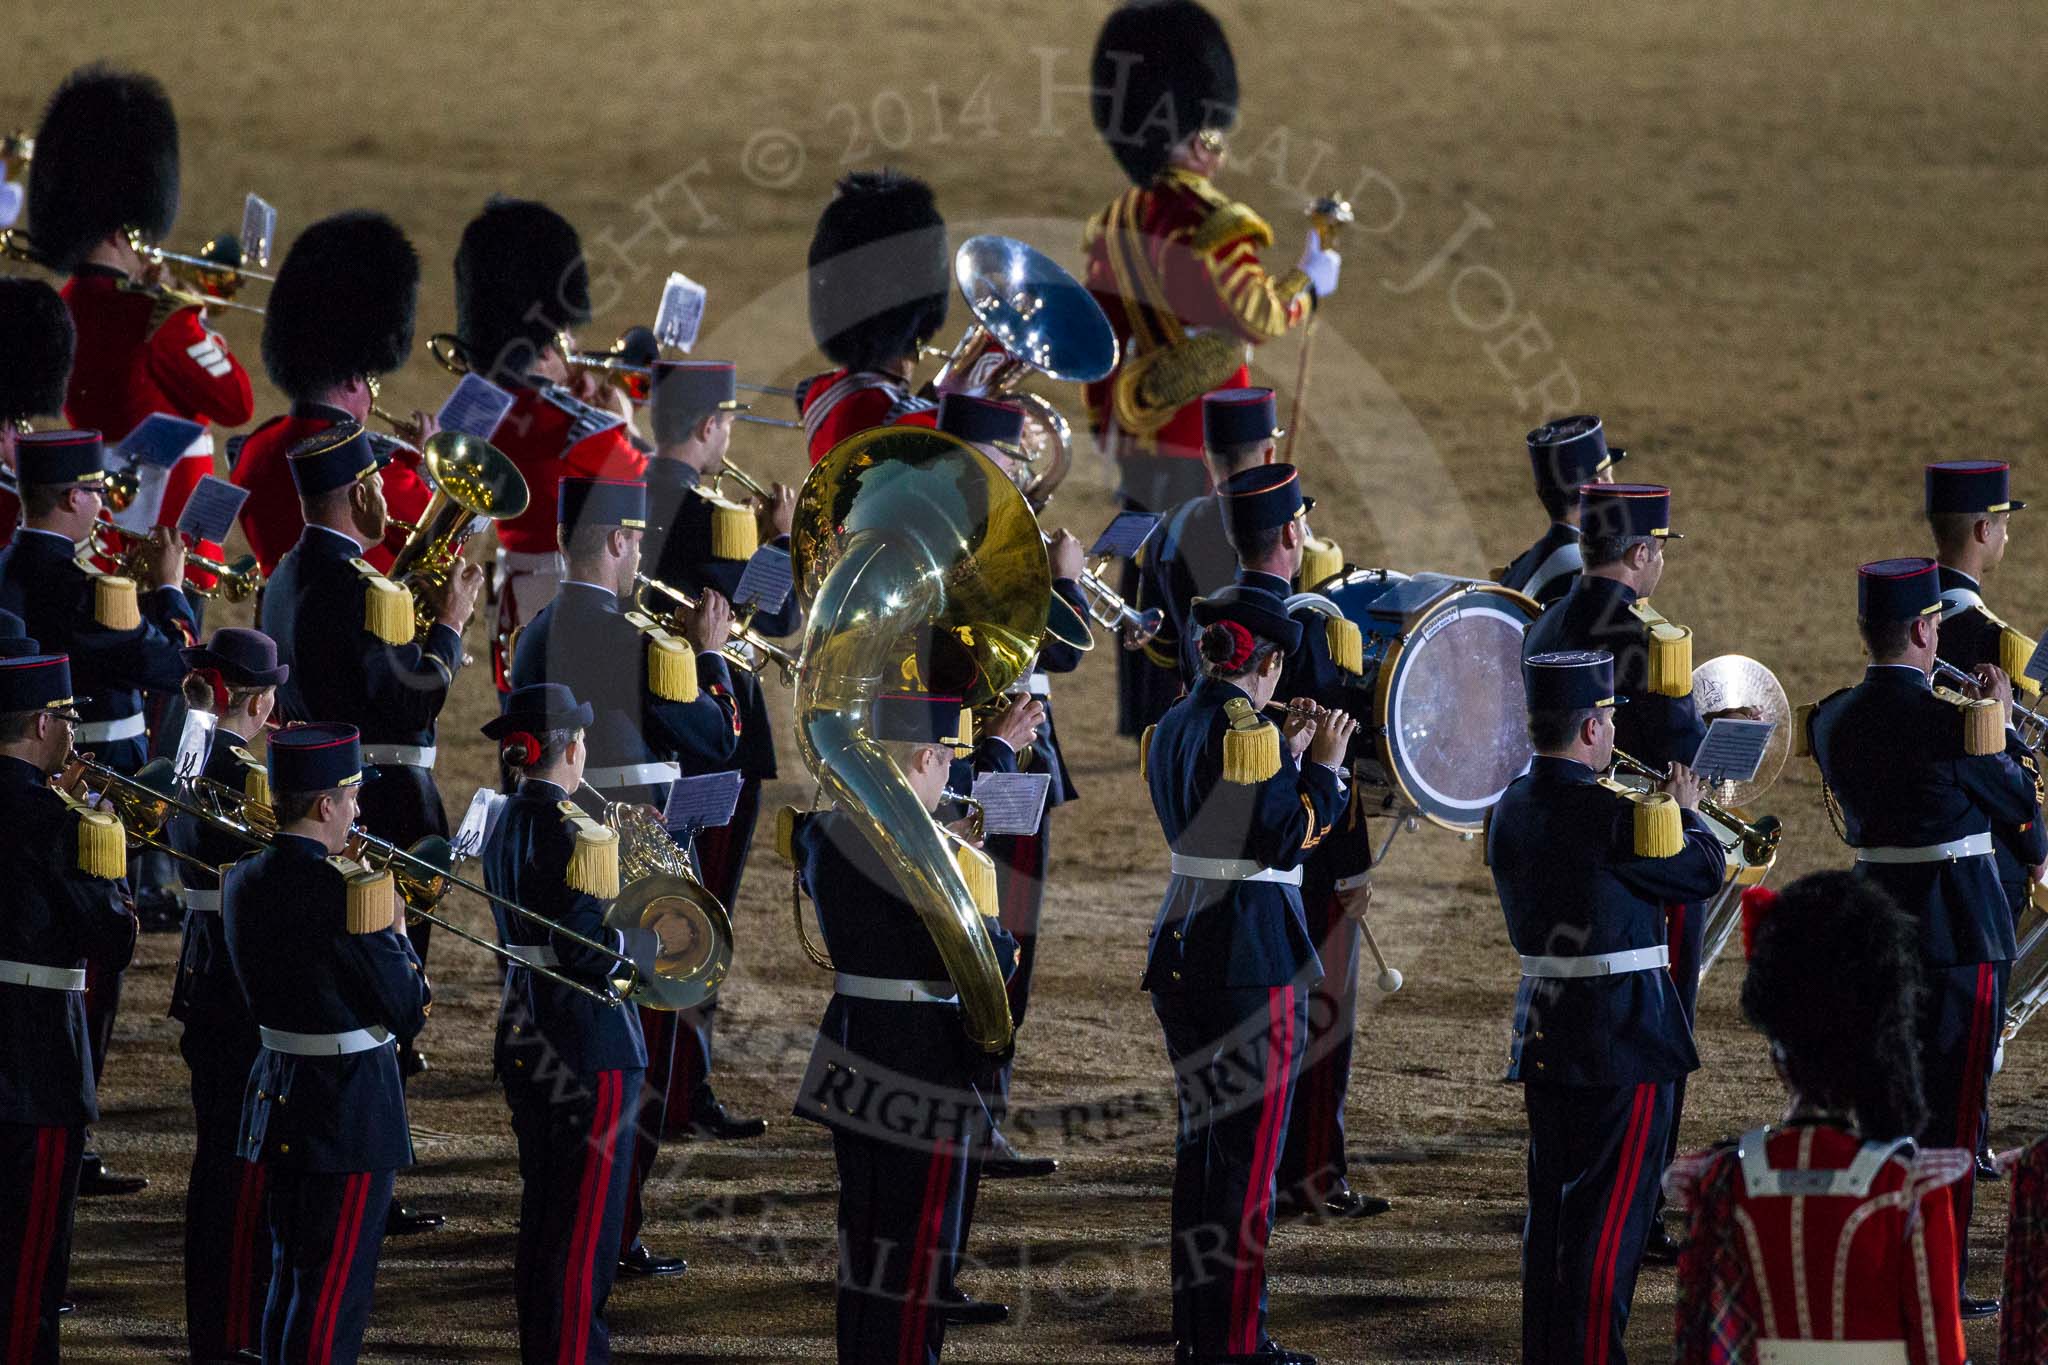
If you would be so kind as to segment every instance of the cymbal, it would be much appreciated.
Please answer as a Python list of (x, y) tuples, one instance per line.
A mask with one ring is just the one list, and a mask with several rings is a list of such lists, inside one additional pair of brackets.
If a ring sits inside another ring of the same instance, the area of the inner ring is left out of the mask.
[(1770, 669), (1753, 658), (1737, 654), (1725, 654), (1708, 660), (1696, 667), (1692, 676), (1695, 705), (1699, 715), (1742, 708), (1754, 708), (1758, 718), (1776, 724), (1755, 779), (1745, 782), (1721, 782), (1715, 796), (1722, 804), (1746, 809), (1768, 792), (1781, 774), (1791, 750), (1792, 709), (1784, 689)]

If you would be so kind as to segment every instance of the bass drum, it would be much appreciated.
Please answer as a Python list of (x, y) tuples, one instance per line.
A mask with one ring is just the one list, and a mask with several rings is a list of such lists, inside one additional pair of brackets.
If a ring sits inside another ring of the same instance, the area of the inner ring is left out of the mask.
[(1358, 626), (1363, 636), (1364, 678), (1373, 695), (1372, 750), (1357, 762), (1358, 780), (1383, 790), (1436, 825), (1462, 833), (1478, 833), (1488, 811), (1531, 758), (1521, 671), (1523, 635), (1542, 610), (1532, 598), (1494, 583), (1434, 573), (1407, 575), (1387, 569), (1356, 569), (1328, 582), (1322, 592), (1293, 599), (1337, 612)]

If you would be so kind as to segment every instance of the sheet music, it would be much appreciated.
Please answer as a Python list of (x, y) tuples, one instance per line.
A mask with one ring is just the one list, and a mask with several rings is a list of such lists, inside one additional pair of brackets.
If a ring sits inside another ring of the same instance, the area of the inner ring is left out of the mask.
[(2048, 631), (2037, 640), (2034, 650), (2023, 670), (2023, 676), (2037, 682), (2048, 683)]
[(480, 787), (474, 794), (450, 844), (458, 860), (479, 856), (509, 798), (492, 787)]
[(706, 307), (707, 293), (706, 288), (679, 272), (670, 273), (664, 287), (653, 330), (660, 345), (689, 353), (697, 340)]
[(744, 784), (744, 774), (736, 770), (680, 778), (672, 784), (663, 817), (665, 828), (679, 837), (691, 830), (720, 827), (730, 823)]
[(174, 758), (174, 770), (180, 781), (188, 781), (200, 774), (209, 756), (212, 739), (219, 719), (211, 713), (193, 709), (187, 709)]
[(1153, 512), (1127, 511), (1119, 514), (1098, 537), (1087, 553), (1091, 557), (1106, 555), (1124, 558), (1134, 558), (1161, 521), (1161, 517)]
[(1691, 766), (1697, 774), (1713, 782), (1733, 781), (1746, 782), (1754, 780), (1776, 727), (1774, 722), (1727, 718), (1712, 721)]
[(276, 209), (259, 196), (252, 192), (246, 195), (240, 237), (246, 265), (256, 269), (264, 269), (269, 265), (276, 238), (277, 216)]
[(793, 588), (793, 571), (790, 553), (776, 546), (762, 546), (748, 561), (734, 592), (733, 605), (738, 606), (752, 604), (763, 612), (771, 614), (781, 611)]
[(437, 413), (437, 420), (442, 431), (453, 431), (487, 441), (491, 439), (516, 400), (512, 394), (479, 375), (472, 373), (463, 376)]
[(1051, 774), (1027, 772), (991, 772), (976, 774), (972, 795), (983, 807), (984, 835), (1019, 835), (1035, 833), (1041, 822), (1049, 792)]
[(161, 412), (151, 414), (135, 427), (115, 448), (114, 453), (130, 464), (168, 468), (174, 465), (206, 430), (201, 423)]
[(189, 540), (224, 543), (248, 495), (248, 490), (212, 475), (206, 475), (193, 490), (179, 518), (176, 530)]

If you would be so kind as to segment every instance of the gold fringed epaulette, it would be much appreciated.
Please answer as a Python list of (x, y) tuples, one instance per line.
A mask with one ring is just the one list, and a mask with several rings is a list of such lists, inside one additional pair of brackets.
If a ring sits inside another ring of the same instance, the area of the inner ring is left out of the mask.
[(694, 703), (700, 696), (695, 653), (686, 640), (680, 640), (661, 627), (650, 626), (643, 629), (647, 643), (646, 667), (649, 690), (665, 702)]
[(2005, 707), (1995, 698), (1966, 699), (1961, 705), (1964, 727), (1964, 748), (1967, 755), (1982, 756), (2002, 753), (2006, 747), (2005, 732), (2006, 725)]
[(365, 559), (351, 559), (351, 565), (364, 580), (366, 589), (364, 628), (386, 645), (399, 646), (412, 642), (415, 630), (413, 597), (409, 589), (387, 578)]
[(965, 842), (956, 842), (954, 846), (955, 863), (980, 913), (985, 917), (998, 917), (1000, 913), (995, 866), (992, 859), (985, 853)]
[(962, 755), (971, 750), (979, 738), (978, 721), (974, 708), (970, 706), (962, 706), (956, 726), (955, 747)]
[(571, 801), (559, 802), (559, 809), (573, 838), (573, 848), (564, 877), (565, 884), (572, 889), (605, 900), (616, 898), (620, 893), (619, 833), (590, 816)]
[(1685, 842), (1682, 812), (1676, 801), (1668, 793), (1654, 792), (1636, 796), (1633, 823), (1633, 845), (1636, 856), (1644, 858), (1670, 858), (1683, 851)]
[(357, 865), (353, 871), (345, 871), (347, 931), (353, 935), (376, 933), (390, 928), (396, 923), (397, 901), (395, 882), (389, 870), (374, 871)]
[(1274, 240), (1272, 228), (1258, 213), (1242, 202), (1224, 199), (1215, 205), (1190, 236), (1190, 246), (1197, 253), (1206, 254), (1224, 245), (1241, 240), (1248, 240), (1261, 249), (1271, 246)]
[(759, 547), (759, 526), (752, 509), (722, 498), (706, 497), (712, 508), (711, 529), (711, 555), (717, 559), (743, 561), (752, 557)]
[(774, 847), (778, 855), (793, 866), (796, 861), (794, 841), (799, 812), (794, 806), (782, 805), (776, 812), (774, 831)]
[(1139, 774), (1141, 782), (1149, 782), (1149, 753), (1152, 741), (1158, 725), (1154, 723), (1146, 726), (1141, 735), (1139, 743)]
[(131, 578), (118, 575), (98, 575), (94, 584), (94, 619), (100, 625), (110, 630), (125, 631), (136, 629), (142, 624), (136, 582)]
[(1791, 737), (1791, 751), (1794, 757), (1810, 758), (1813, 754), (1811, 726), (1818, 709), (1818, 702), (1799, 703), (1795, 709), (1793, 729)]
[(1271, 722), (1264, 719), (1248, 698), (1240, 696), (1229, 699), (1224, 708), (1230, 725), (1223, 738), (1222, 780), (1240, 785), (1252, 785), (1269, 779), (1281, 770), (1280, 731)]
[(2000, 667), (2009, 677), (2016, 692), (2023, 692), (2031, 697), (2041, 691), (2040, 682), (2025, 676), (2025, 668), (2031, 662), (2036, 643), (2008, 625), (2000, 628)]
[(1326, 638), (1331, 658), (1338, 668), (1352, 674), (1361, 674), (1363, 670), (1363, 646), (1362, 633), (1357, 624), (1342, 616), (1328, 616), (1326, 620)]
[(109, 880), (118, 880), (126, 876), (126, 831), (119, 817), (111, 812), (80, 808), (77, 835), (77, 870), (91, 877)]
[(1650, 626), (1648, 633), (1649, 649), (1648, 685), (1651, 693), (1674, 698), (1688, 697), (1692, 691), (1692, 635), (1689, 628), (1662, 621)]
[(1343, 572), (1343, 558), (1341, 549), (1335, 541), (1324, 537), (1312, 535), (1305, 541), (1298, 578), (1303, 590), (1310, 590)]

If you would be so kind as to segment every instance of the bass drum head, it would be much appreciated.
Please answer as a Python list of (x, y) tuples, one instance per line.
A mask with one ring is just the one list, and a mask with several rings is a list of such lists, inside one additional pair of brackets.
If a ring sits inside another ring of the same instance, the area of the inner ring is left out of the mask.
[(1375, 710), (1381, 758), (1392, 785), (1430, 822), (1466, 834), (1480, 831), (1487, 812), (1531, 759), (1521, 670), (1523, 635), (1541, 612), (1532, 598), (1497, 585), (1477, 582), (1434, 603), (1388, 644), (1376, 678)]

